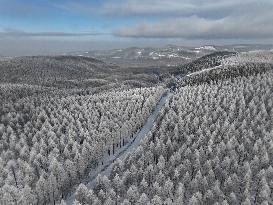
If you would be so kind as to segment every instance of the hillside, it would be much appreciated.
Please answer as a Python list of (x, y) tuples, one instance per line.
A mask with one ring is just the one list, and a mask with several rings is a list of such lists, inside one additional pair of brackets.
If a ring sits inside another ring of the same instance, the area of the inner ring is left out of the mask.
[(214, 52), (219, 49), (212, 46), (205, 46), (196, 48), (192, 47), (179, 46), (173, 45), (169, 45), (161, 48), (155, 48), (149, 47), (141, 48), (135, 47), (120, 49), (105, 50), (95, 51), (82, 51), (69, 53), (68, 55), (72, 54), (73, 55), (88, 56), (100, 59), (106, 62), (116, 64), (122, 67), (135, 67), (139, 68), (148, 67), (173, 67), (187, 63), (200, 57)]
[(78, 56), (32, 56), (30, 57), (22, 57), (8, 58), (0, 61), (0, 72), (3, 73), (0, 77), (1, 83), (10, 83), (34, 85), (39, 85), (47, 87), (68, 88), (75, 88), (79, 89), (82, 88), (87, 89), (99, 87), (102, 88), (111, 84), (125, 84), (131, 87), (142, 87), (154, 85), (158, 82), (157, 76), (153, 74), (161, 71), (155, 68), (156, 72), (152, 69), (151, 71), (147, 70), (142, 70), (127, 68), (122, 68), (112, 64), (108, 64), (100, 60), (88, 57)]
[(71, 81), (71, 83), (75, 80), (79, 81), (91, 78), (101, 78), (107, 76), (111, 74), (115, 68), (114, 66), (110, 66), (103, 62), (92, 58), (83, 57), (67, 56), (35, 56), (33, 57), (18, 57), (5, 60), (0, 62), (0, 71), (3, 75), (2, 74), (0, 78), (1, 82), (10, 83), (26, 83), (36, 85), (53, 85), (57, 86), (59, 84), (64, 86)]
[[(80, 56), (51, 56), (5, 58), (0, 63), (4, 76), (0, 88), (0, 204), (8, 205), (12, 204), (50, 204), (127, 205), (230, 204), (271, 204), (273, 196), (273, 132), (273, 52), (245, 52), (241, 53), (215, 52), (188, 63), (175, 75), (172, 69), (163, 71), (159, 69), (113, 66), (96, 59)], [(208, 46), (200, 49), (214, 49)]]
[[(116, 162), (110, 177), (104, 176), (98, 176), (96, 185), (94, 189), (88, 190), (84, 184), (80, 185), (76, 193), (76, 199), (83, 204), (150, 204), (154, 205), (175, 204), (271, 204), (273, 196), (273, 160), (273, 137), (272, 133), (273, 127), (273, 72), (272, 68), (258, 73), (258, 65), (253, 71), (250, 64), (243, 64), (242, 72), (248, 75), (232, 74), (225, 78), (216, 78), (209, 83), (200, 81), (196, 84), (188, 85), (177, 89), (162, 113), (159, 122), (138, 148), (128, 156), (125, 160)], [(206, 71), (201, 74), (206, 76)]]
[(267, 72), (273, 70), (273, 52), (251, 52), (249, 53), (241, 53), (224, 55), (216, 53), (200, 58), (188, 65), (195, 72), (190, 72), (186, 75), (182, 78), (178, 78), (177, 82), (178, 86), (195, 85), (193, 84), (211, 83), (216, 82), (222, 80), (232, 79), (241, 76), (241, 77), (255, 75)]
[(221, 65), (221, 61), (225, 58), (229, 57), (236, 54), (235, 52), (223, 51), (217, 51), (219, 52), (214, 52), (210, 54), (203, 56), (191, 62), (181, 66), (180, 67), (175, 73), (177, 74), (181, 74), (183, 75), (194, 72), (213, 67)]

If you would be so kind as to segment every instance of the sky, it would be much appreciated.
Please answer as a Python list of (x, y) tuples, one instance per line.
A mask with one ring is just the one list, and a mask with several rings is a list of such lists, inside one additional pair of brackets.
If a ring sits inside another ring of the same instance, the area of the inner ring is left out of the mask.
[(273, 0), (157, 0), (53, 0), (0, 0), (0, 55), (28, 55), (65, 52), (75, 50), (85, 50), (106, 49), (136, 46), (142, 47), (149, 46), (161, 47), (169, 44), (190, 45), (213, 44), (260, 43), (268, 44), (273, 42)]

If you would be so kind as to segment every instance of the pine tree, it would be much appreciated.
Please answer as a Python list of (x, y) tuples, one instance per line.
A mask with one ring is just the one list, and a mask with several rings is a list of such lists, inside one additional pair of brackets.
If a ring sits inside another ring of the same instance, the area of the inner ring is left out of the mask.
[(199, 205), (200, 204), (198, 200), (194, 194), (189, 200), (188, 204), (191, 205)]
[(36, 197), (31, 189), (28, 185), (25, 185), (25, 186), (22, 190), (20, 195), (19, 204), (26, 205), (32, 204), (36, 204), (37, 202)]
[(149, 199), (145, 193), (142, 193), (140, 197), (137, 202), (138, 203), (136, 204), (143, 205), (149, 204)]
[(163, 203), (160, 197), (156, 195), (152, 198), (151, 203), (151, 205), (162, 205)]
[(133, 204), (135, 204), (137, 201), (139, 197), (139, 193), (138, 190), (136, 186), (133, 185), (128, 189), (127, 194), (127, 199)]
[(174, 199), (174, 203), (175, 205), (184, 204), (184, 200), (185, 188), (183, 183), (180, 183), (179, 182), (178, 187), (175, 194)]
[(75, 197), (77, 201), (83, 204), (89, 204), (89, 200), (88, 202), (89, 196), (88, 197), (89, 193), (88, 189), (85, 185), (81, 183), (78, 187), (75, 194)]

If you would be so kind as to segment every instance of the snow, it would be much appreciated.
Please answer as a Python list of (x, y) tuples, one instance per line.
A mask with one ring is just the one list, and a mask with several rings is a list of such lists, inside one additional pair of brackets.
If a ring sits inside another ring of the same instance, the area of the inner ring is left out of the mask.
[(222, 65), (227, 66), (231, 66), (248, 63), (268, 63), (272, 64), (273, 62), (273, 56), (271, 52), (265, 51), (259, 51), (255, 50), (257, 51), (252, 51), (239, 53), (235, 55), (229, 57), (222, 60)]
[(168, 54), (168, 58), (175, 58), (180, 57), (176, 54), (175, 53), (171, 54)]
[(179, 57), (187, 60), (191, 60), (191, 58), (182, 56)]
[(137, 58), (142, 56), (142, 51), (138, 51), (137, 54)]
[(215, 47), (206, 45), (207, 46), (202, 46), (198, 48), (194, 48), (197, 50), (202, 50), (200, 49), (207, 50), (216, 51), (216, 48)]
[(150, 56), (154, 59), (159, 59), (159, 57), (164, 57), (167, 55), (163, 54), (162, 54), (154, 52), (150, 52), (149, 55)]
[(222, 66), (223, 65), (218, 65), (220, 66), (217, 66), (205, 69), (191, 73), (185, 76), (187, 76), (187, 77), (198, 74), (212, 70), (221, 68)]
[(111, 57), (114, 59), (120, 59), (122, 57), (114, 56), (116, 57)]
[[(145, 124), (142, 128), (139, 133), (136, 134), (134, 140), (118, 150), (115, 154), (108, 157), (103, 161), (103, 165), (101, 165), (95, 170), (90, 173), (88, 178), (85, 183), (88, 189), (93, 189), (95, 186), (96, 182), (96, 178), (99, 174), (103, 176), (110, 176), (114, 162), (118, 159), (123, 160), (126, 158), (129, 153), (134, 151), (140, 144), (142, 140), (149, 132), (152, 129), (156, 122), (157, 118), (159, 115), (161, 110), (167, 101), (173, 94), (168, 90), (162, 96), (151, 115), (150, 115)], [(69, 205), (72, 205), (75, 199), (75, 191), (73, 194), (66, 199), (66, 203)]]
[(193, 52), (198, 53), (202, 52), (199, 50), (194, 50)]

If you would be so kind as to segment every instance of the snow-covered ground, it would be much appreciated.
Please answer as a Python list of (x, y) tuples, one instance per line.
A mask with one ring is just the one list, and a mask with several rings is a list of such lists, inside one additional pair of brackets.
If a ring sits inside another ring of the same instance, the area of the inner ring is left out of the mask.
[(193, 72), (185, 76), (187, 76), (187, 77), (198, 74), (212, 70), (221, 68), (222, 66), (223, 65), (218, 65), (220, 66), (217, 66), (205, 69), (199, 71)]
[(273, 63), (273, 53), (269, 51), (260, 51), (254, 50), (256, 51), (245, 52), (239, 53), (236, 55), (226, 58), (222, 60), (222, 65), (226, 66), (230, 66), (234, 65), (250, 63)]
[[(128, 153), (132, 152), (140, 145), (141, 141), (149, 132), (153, 127), (156, 122), (156, 120), (159, 115), (162, 108), (165, 104), (172, 94), (169, 90), (168, 91), (164, 93), (159, 101), (156, 106), (155, 109), (149, 117), (144, 125), (141, 129), (136, 135), (134, 139), (134, 140), (118, 150), (115, 154), (110, 156), (103, 160), (103, 165), (100, 165), (97, 169), (90, 172), (89, 176), (86, 180), (85, 182), (86, 186), (90, 189), (94, 188), (94, 187), (96, 183), (96, 178), (99, 174), (103, 176), (110, 176), (112, 169), (114, 163), (116, 159), (124, 160), (128, 154)], [(74, 193), (65, 200), (68, 205), (72, 205), (75, 199), (75, 193)]]
[(206, 45), (204, 46), (202, 46), (194, 49), (199, 50), (203, 50), (201, 49), (206, 50), (216, 51), (217, 50), (214, 46)]

